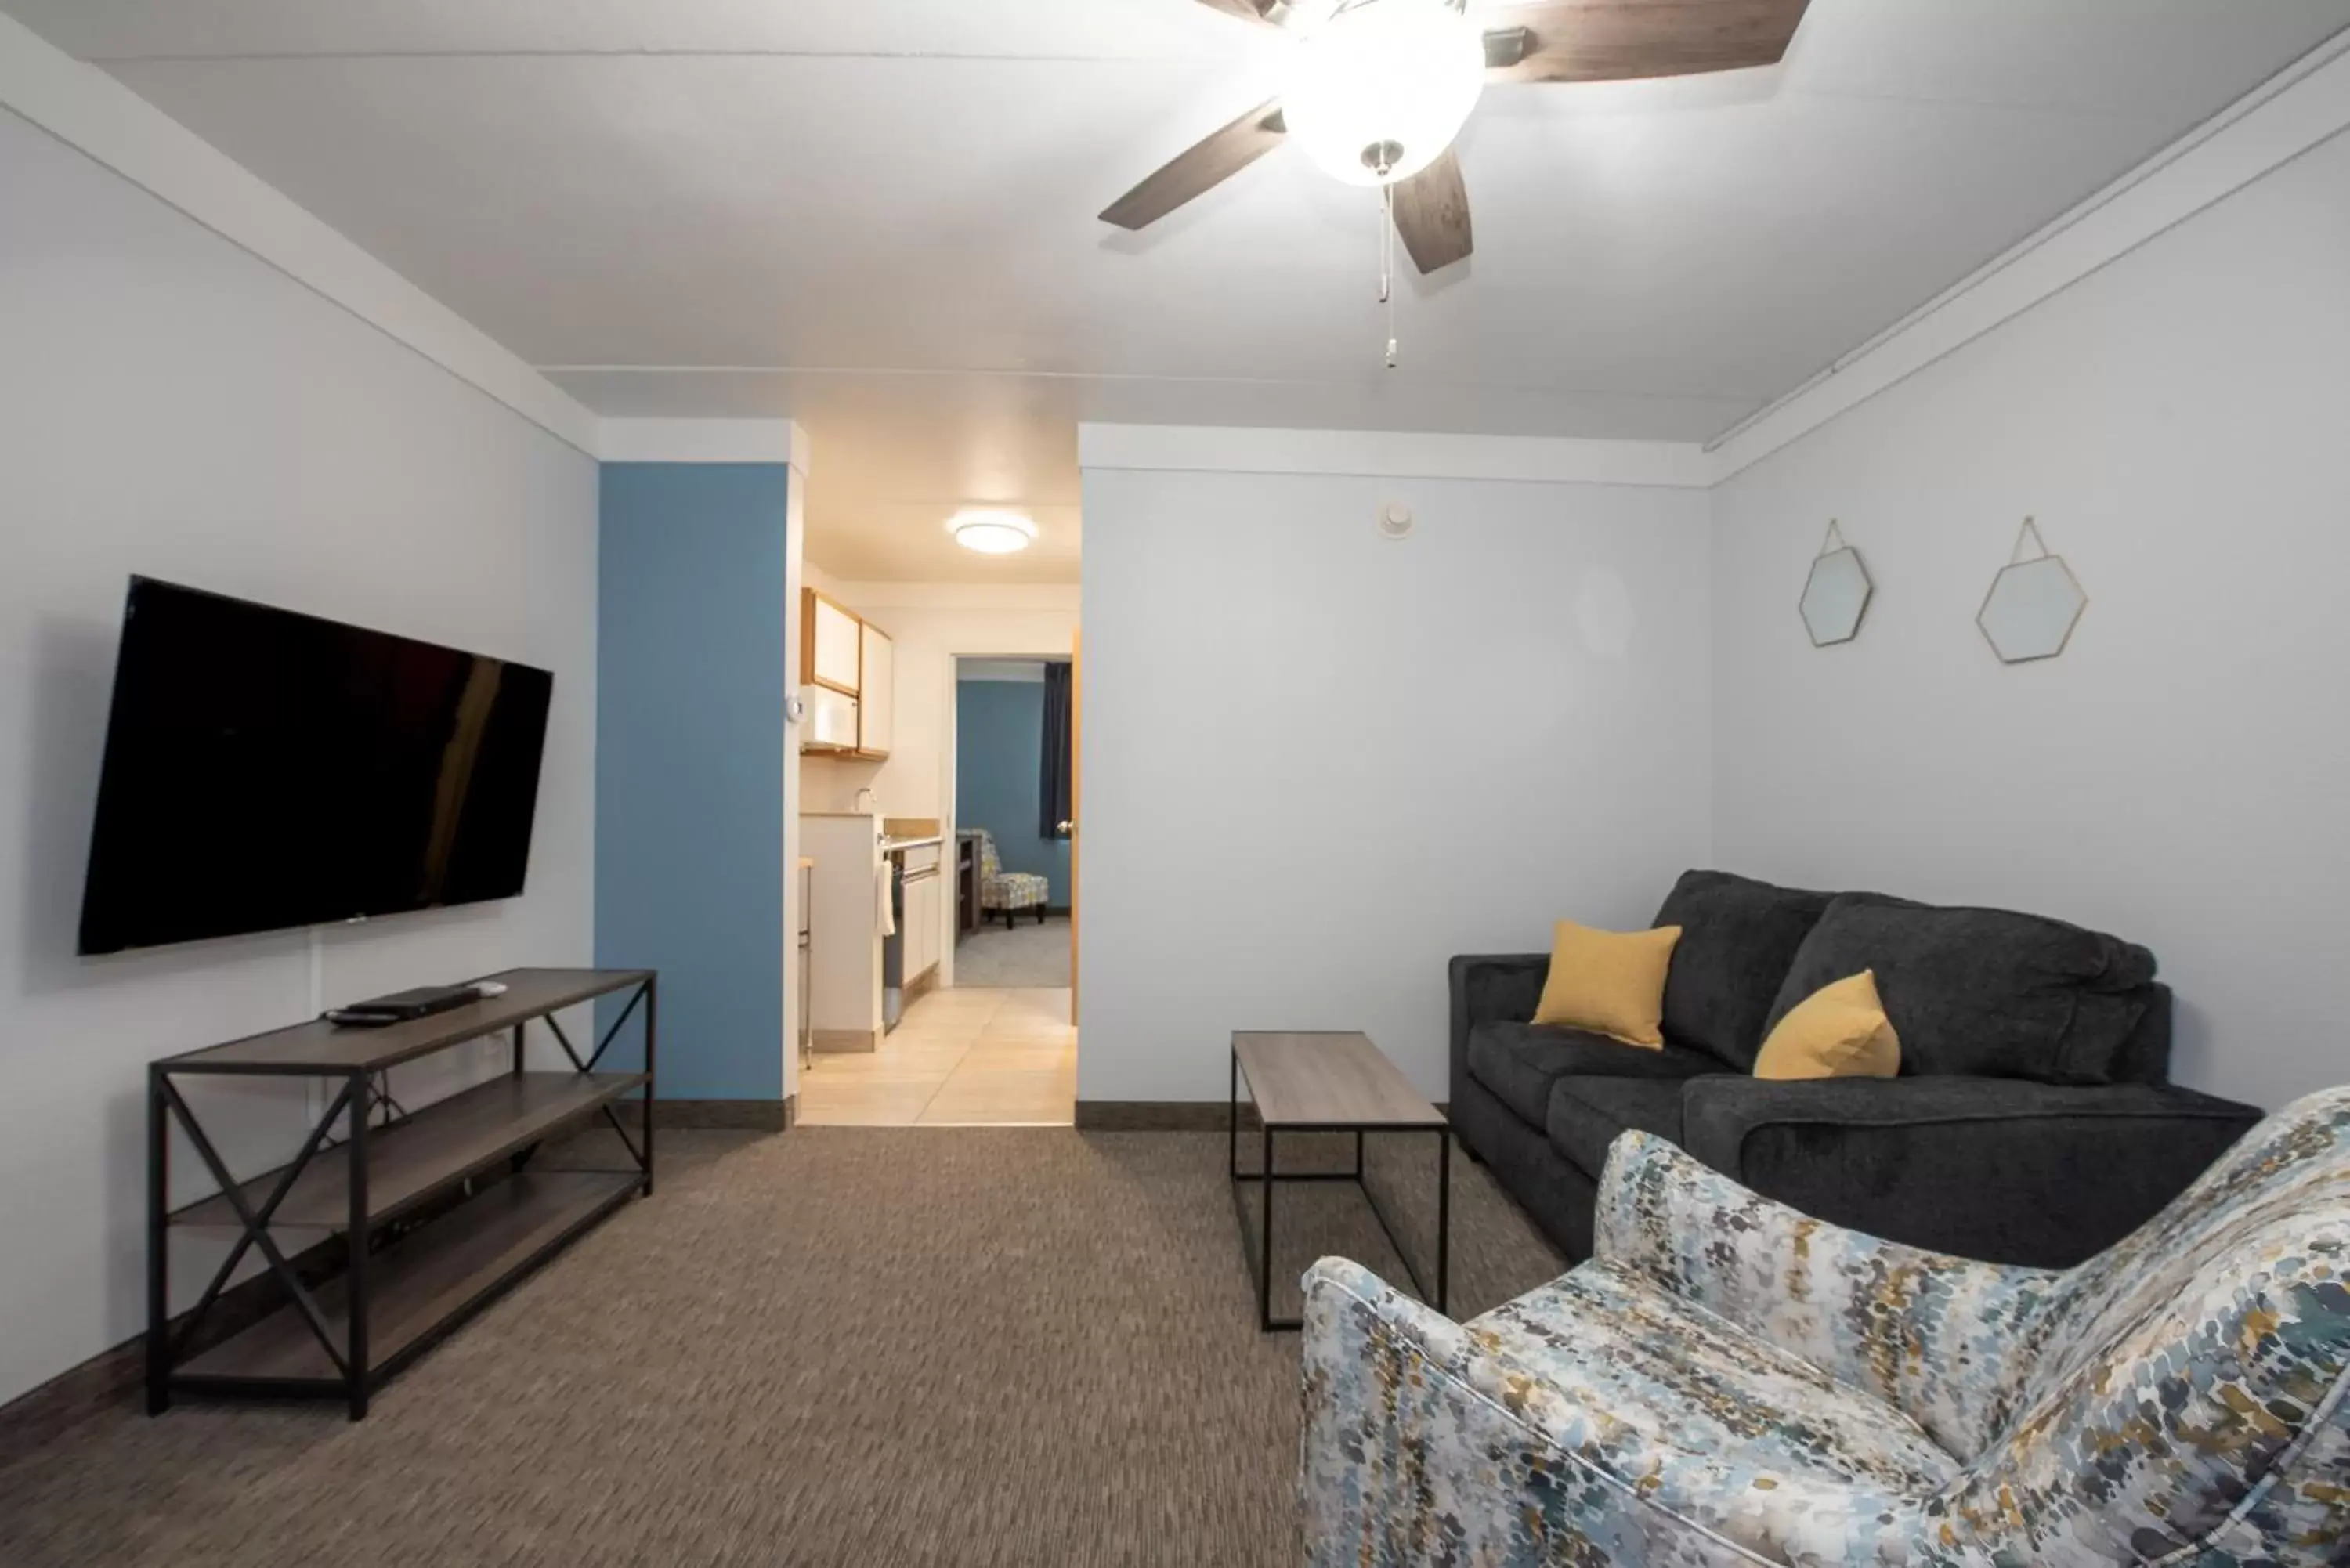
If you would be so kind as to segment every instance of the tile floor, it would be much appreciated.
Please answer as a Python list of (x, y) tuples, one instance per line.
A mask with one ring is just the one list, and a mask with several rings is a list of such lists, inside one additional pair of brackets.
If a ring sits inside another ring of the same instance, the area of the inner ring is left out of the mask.
[(1070, 994), (1066, 988), (1007, 989), (960, 987), (930, 992), (919, 1000), (875, 1053), (819, 1053), (801, 1081), (799, 1118), (808, 1126), (872, 1126), (1070, 1125), (1074, 1116), (1076, 1034), (1068, 1021)]

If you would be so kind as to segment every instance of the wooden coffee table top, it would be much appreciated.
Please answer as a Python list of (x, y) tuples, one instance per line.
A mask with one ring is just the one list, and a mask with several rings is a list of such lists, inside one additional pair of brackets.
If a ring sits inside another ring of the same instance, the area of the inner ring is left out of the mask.
[(1366, 1034), (1357, 1032), (1274, 1033), (1235, 1032), (1232, 1045), (1263, 1123), (1274, 1127), (1297, 1125), (1355, 1127), (1443, 1127), (1447, 1122), (1434, 1106), (1420, 1095)]

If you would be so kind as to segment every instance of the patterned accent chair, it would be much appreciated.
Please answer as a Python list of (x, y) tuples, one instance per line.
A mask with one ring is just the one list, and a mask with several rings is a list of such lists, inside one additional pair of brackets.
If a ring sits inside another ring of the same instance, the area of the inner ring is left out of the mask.
[(1466, 1324), (1455, 1324), (1342, 1260), (1322, 1260), (1305, 1276), (1302, 1493), (1308, 1562), (1318, 1564), (1828, 1565), (1930, 1568), (2313, 1568), (2350, 1559), (2350, 1088), (2314, 1095), (2267, 1118), (2146, 1227), (2074, 1269), (2054, 1272), (1967, 1262), (1836, 1229), (1749, 1191), (1648, 1134), (1619, 1137), (1604, 1169), (1594, 1259), (1549, 1284)]
[(978, 830), (979, 851), (980, 904), (983, 914), (1003, 913), (1007, 929), (1014, 929), (1017, 911), (1034, 908), (1039, 925), (1045, 921), (1049, 901), (1049, 878), (1040, 874), (1003, 871), (992, 834), (983, 829)]

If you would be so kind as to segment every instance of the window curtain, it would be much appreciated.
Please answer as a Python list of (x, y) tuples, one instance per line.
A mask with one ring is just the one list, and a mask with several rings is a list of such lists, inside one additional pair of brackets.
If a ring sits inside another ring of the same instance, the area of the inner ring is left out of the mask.
[(1073, 816), (1072, 781), (1072, 668), (1067, 662), (1045, 663), (1040, 783), (1040, 837), (1050, 840), (1067, 837), (1062, 826)]

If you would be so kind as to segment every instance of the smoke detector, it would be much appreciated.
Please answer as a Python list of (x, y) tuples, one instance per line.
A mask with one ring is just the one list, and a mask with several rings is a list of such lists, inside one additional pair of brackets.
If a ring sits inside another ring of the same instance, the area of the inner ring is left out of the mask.
[(1388, 502), (1378, 508), (1376, 520), (1378, 531), (1383, 537), (1392, 540), (1399, 540), (1409, 537), (1413, 531), (1415, 521), (1410, 506), (1399, 502)]

